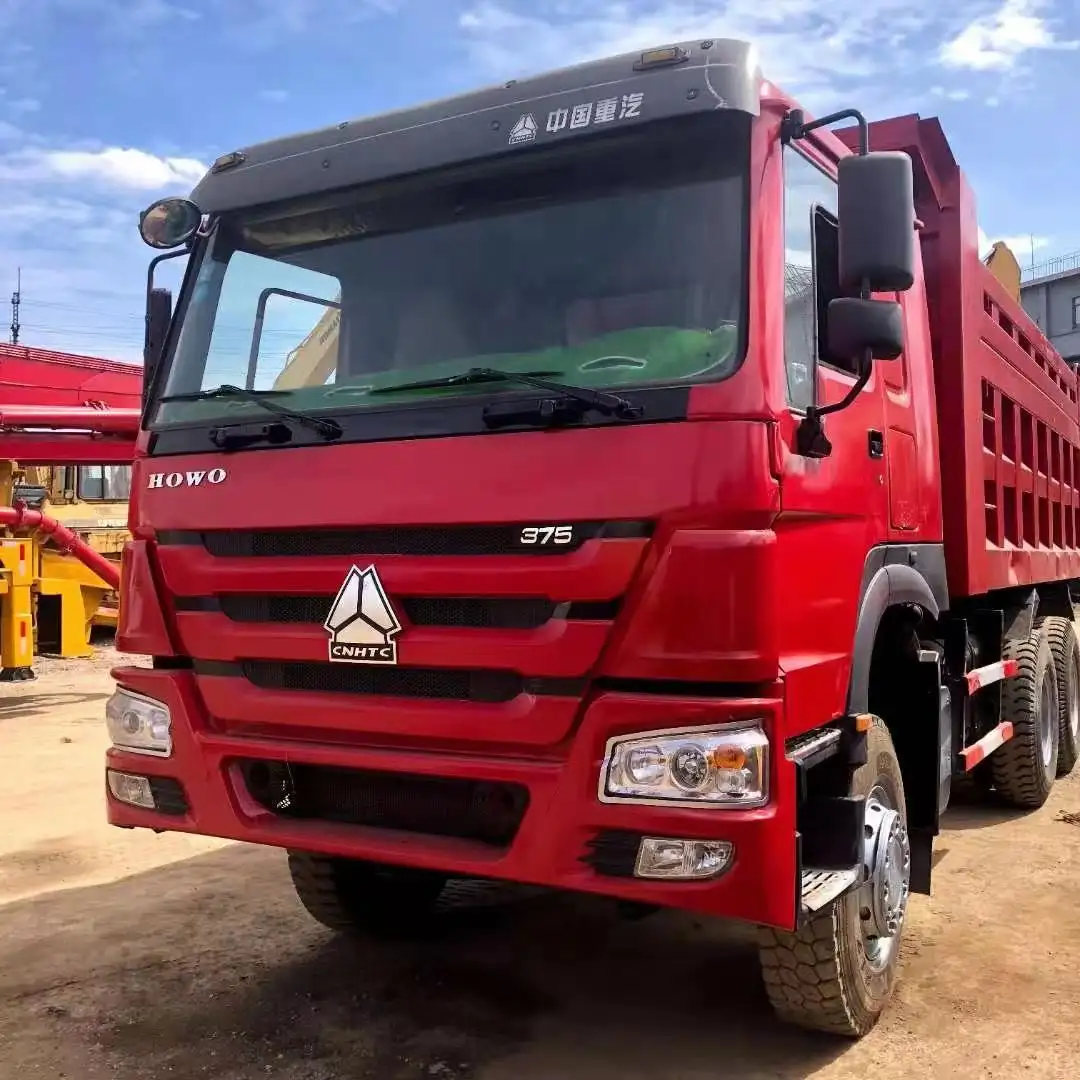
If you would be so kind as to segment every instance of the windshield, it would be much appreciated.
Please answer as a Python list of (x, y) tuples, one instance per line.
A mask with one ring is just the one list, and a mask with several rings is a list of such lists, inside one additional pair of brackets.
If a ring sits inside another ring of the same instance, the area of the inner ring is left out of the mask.
[[(624, 388), (723, 378), (738, 367), (744, 333), (749, 117), (719, 112), (693, 123), (668, 122), (657, 132), (604, 138), (430, 177), (416, 178), (222, 221), (198, 267), (163, 392), (166, 397), (231, 385), (278, 392), (272, 400), (295, 410), (319, 412), (381, 408), (508, 392), (506, 384), (371, 392), (404, 383), (456, 374), (474, 366), (544, 374), (578, 386)], [(217, 399), (160, 403), (157, 424), (254, 414), (251, 401)]]
[(127, 501), (130, 496), (132, 466), (128, 465), (91, 465), (77, 467), (77, 496), (84, 501)]

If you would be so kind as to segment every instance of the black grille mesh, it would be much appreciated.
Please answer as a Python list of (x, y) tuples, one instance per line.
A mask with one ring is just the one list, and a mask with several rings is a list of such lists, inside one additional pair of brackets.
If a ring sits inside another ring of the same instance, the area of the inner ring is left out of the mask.
[(244, 676), (255, 685), (265, 689), (334, 692), (437, 699), (452, 699), (479, 702), (506, 702), (524, 691), (526, 683), (518, 673), (506, 671), (481, 671), (465, 669), (439, 669), (286, 662), (246, 661), (241, 665)]
[(465, 839), (496, 846), (507, 846), (514, 838), (528, 804), (528, 790), (521, 785), (338, 768), (248, 760), (241, 764), (241, 771), (251, 795), (265, 807), (285, 817), (359, 825)]
[[(542, 599), (514, 599), (462, 597), (394, 597), (394, 604), (401, 609), (412, 625), (472, 628), (535, 629), (553, 617), (558, 606), (555, 602)], [(229, 619), (240, 622), (311, 623), (322, 625), (333, 600), (331, 595), (284, 596), (280, 595), (232, 595), (219, 597), (220, 608)]]
[(545, 526), (543, 522), (505, 523), (486, 525), (390, 526), (332, 529), (228, 530), (199, 532), (181, 531), (163, 531), (158, 538), (162, 545), (202, 544), (214, 557), (304, 557), (337, 556), (358, 558), (380, 555), (432, 556), (557, 555), (572, 552), (591, 539), (645, 538), (651, 535), (652, 523), (639, 521), (573, 522), (571, 543), (522, 543), (523, 530)]

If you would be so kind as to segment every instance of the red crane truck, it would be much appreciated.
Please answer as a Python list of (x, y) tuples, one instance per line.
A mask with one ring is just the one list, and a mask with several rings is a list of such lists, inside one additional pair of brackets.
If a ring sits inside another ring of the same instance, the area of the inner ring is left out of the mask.
[[(340, 932), (388, 933), (423, 921), (455, 879), (511, 880), (757, 923), (764, 983), (779, 1015), (803, 1026), (859, 1037), (873, 1026), (893, 990), (908, 892), (930, 892), (932, 840), (957, 780), (1021, 808), (1038, 806), (1077, 758), (1078, 652), (1069, 583), (1080, 574), (1080, 423), (1076, 376), (979, 260), (974, 200), (937, 121), (907, 116), (868, 125), (854, 109), (813, 120), (761, 74), (751, 45), (706, 39), (603, 60), (408, 110), (252, 146), (219, 158), (189, 198), (155, 203), (140, 220), (148, 244), (189, 260), (177, 304), (149, 278), (146, 391), (123, 572), (119, 647), (154, 658), (152, 668), (121, 667), (108, 709), (107, 808), (112, 824), (202, 833), (285, 848), (298, 897), (316, 919)], [(305, 384), (274, 387), (299, 337), (336, 310), (336, 364)]]

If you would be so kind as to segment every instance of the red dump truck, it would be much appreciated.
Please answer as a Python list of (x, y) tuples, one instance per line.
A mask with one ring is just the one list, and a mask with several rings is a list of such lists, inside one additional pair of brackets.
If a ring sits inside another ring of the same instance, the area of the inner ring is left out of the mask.
[[(244, 148), (218, 159), (188, 199), (161, 200), (142, 215), (141, 232), (151, 246), (189, 259), (175, 311), (167, 292), (148, 290), (147, 383), (123, 572), (120, 648), (153, 657), (153, 668), (121, 667), (108, 709), (107, 812), (114, 825), (193, 832), (282, 847), (301, 903), (339, 932), (390, 933), (423, 922), (456, 879), (510, 880), (756, 923), (765, 986), (781, 1018), (848, 1037), (868, 1032), (891, 996), (909, 892), (930, 892), (933, 842), (955, 783), (1018, 807), (1037, 807), (1077, 759), (1078, 652), (1069, 584), (1080, 572), (1080, 433), (1076, 376), (979, 260), (975, 202), (937, 120), (907, 116), (868, 125), (854, 109), (813, 120), (761, 74), (751, 45), (702, 39), (591, 63), (420, 107)], [(321, 357), (296, 379), (288, 342), (317, 338)]]

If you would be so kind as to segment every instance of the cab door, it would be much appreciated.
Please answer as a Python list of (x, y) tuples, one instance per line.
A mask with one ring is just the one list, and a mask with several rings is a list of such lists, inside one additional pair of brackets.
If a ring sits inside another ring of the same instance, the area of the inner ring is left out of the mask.
[(796, 432), (810, 405), (823, 406), (841, 401), (857, 383), (857, 369), (853, 360), (828, 354), (824, 321), (829, 300), (839, 295), (836, 169), (828, 162), (812, 157), (808, 147), (784, 147), (785, 285), (784, 324), (784, 358), (787, 380), (787, 414), (782, 425), (783, 459), (782, 496), (783, 514), (818, 520), (829, 543), (858, 544), (862, 549), (886, 537), (889, 523), (885, 394), (889, 362), (876, 362), (869, 380), (849, 407), (822, 420), (832, 452), (818, 459), (796, 453)]
[(830, 355), (824, 330), (827, 303), (839, 293), (837, 190), (833, 163), (813, 156), (813, 147), (803, 143), (784, 147), (784, 355), (787, 401), (779, 416), (777, 445), (781, 511), (775, 525), (778, 547), (778, 575), (785, 608), (780, 619), (790, 730), (799, 731), (845, 711), (854, 635), (868, 552), (890, 534), (890, 508), (887, 475), (890, 446), (885, 399), (886, 363), (875, 362), (869, 380), (848, 407), (822, 419), (831, 450), (826, 456), (810, 457), (798, 452), (797, 432), (810, 407), (840, 402), (856, 385), (857, 373), (852, 360)]

